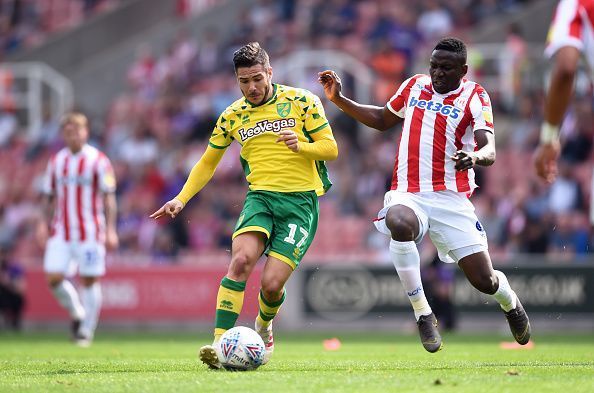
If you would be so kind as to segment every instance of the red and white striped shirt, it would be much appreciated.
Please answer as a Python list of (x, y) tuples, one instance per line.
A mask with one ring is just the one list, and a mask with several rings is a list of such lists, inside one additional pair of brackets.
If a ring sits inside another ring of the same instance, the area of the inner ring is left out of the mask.
[(90, 145), (85, 145), (78, 153), (74, 154), (67, 148), (63, 148), (54, 156), (49, 161), (43, 186), (43, 193), (56, 197), (56, 207), (51, 227), (52, 236), (59, 236), (68, 241), (74, 240), (83, 241), (88, 240), (105, 241), (105, 216), (102, 196), (106, 193), (115, 192), (116, 184), (112, 166), (106, 155)]
[(477, 83), (464, 79), (456, 90), (443, 94), (434, 92), (429, 75), (417, 74), (404, 82), (387, 104), (388, 109), (398, 116), (404, 118), (404, 122), (393, 174), (391, 189), (406, 192), (420, 192), (450, 190), (458, 192), (468, 192), (476, 188), (473, 169), (461, 172), (455, 170), (455, 164), (450, 157), (458, 150), (475, 151), (474, 131), (482, 129), (494, 132), (491, 103), (487, 92)]
[(589, 65), (592, 76), (594, 79), (594, 0), (561, 0), (557, 7), (548, 33), (545, 53), (548, 57), (552, 57), (561, 47), (569, 46), (577, 48), (584, 56)]

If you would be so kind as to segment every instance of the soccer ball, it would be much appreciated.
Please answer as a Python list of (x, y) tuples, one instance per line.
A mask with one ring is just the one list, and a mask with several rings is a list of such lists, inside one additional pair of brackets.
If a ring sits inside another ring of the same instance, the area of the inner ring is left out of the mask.
[(265, 346), (263, 341), (259, 334), (250, 328), (242, 326), (238, 326), (226, 331), (222, 336), (219, 342), (219, 352), (223, 358), (221, 363), (225, 369), (233, 371), (244, 371), (257, 369), (263, 362), (265, 351)]

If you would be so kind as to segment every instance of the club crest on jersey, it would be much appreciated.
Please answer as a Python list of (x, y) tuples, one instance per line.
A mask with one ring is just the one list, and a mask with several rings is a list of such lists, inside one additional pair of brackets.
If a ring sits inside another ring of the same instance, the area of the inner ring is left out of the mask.
[(481, 232), (483, 231), (483, 228), (480, 222), (478, 221), (476, 221), (476, 229)]
[(455, 107), (455, 106), (447, 104), (445, 105), (440, 102), (436, 102), (432, 100), (427, 100), (417, 99), (411, 96), (408, 106), (411, 107), (416, 107), (420, 109), (429, 110), (447, 116), (451, 117), (452, 119), (456, 119), (460, 116), (461, 109)]
[(248, 139), (266, 132), (272, 132), (277, 133), (281, 131), (281, 130), (293, 128), (296, 126), (296, 120), (293, 118), (286, 118), (288, 119), (273, 120), (275, 121), (264, 120), (257, 122), (255, 126), (251, 128), (237, 130), (242, 142), (246, 141)]
[(465, 107), (467, 102), (467, 98), (465, 97), (459, 97), (454, 100), (454, 105), (458, 107)]
[(489, 102), (489, 98), (488, 94), (484, 91), (478, 93), (479, 98), (480, 97), (482, 102), (487, 103)]
[(287, 103), (278, 103), (276, 106), (277, 112), (279, 115), (280, 116), (284, 118), (285, 117), (290, 113), (291, 107), (291, 103), (289, 102), (285, 102)]

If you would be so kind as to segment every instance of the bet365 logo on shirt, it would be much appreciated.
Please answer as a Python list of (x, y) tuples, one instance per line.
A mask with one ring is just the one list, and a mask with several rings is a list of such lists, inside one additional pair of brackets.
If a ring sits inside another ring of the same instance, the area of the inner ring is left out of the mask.
[(442, 114), (442, 115), (451, 117), (453, 119), (457, 119), (461, 111), (462, 110), (452, 105), (444, 105), (443, 103), (437, 102), (430, 100), (422, 100), (411, 97), (408, 106), (411, 107), (416, 107), (420, 109), (428, 110)]

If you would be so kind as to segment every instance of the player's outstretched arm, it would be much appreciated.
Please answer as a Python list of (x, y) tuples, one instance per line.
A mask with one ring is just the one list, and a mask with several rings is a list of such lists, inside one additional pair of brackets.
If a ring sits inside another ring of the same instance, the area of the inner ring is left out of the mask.
[(385, 107), (380, 107), (372, 105), (362, 105), (342, 95), (341, 90), (342, 86), (341, 81), (335, 71), (330, 70), (326, 70), (318, 73), (318, 81), (323, 86), (326, 97), (345, 113), (353, 118), (369, 127), (384, 131), (394, 126), (402, 120), (395, 115)]
[(551, 125), (558, 127), (561, 123), (571, 100), (574, 88), (574, 84), (579, 64), (581, 53), (577, 48), (568, 46), (560, 49), (556, 53), (549, 86), (545, 101), (544, 116), (544, 120)]
[(535, 153), (534, 160), (537, 175), (550, 184), (555, 180), (557, 173), (557, 160), (560, 154), (561, 146), (558, 139), (559, 128), (571, 99), (580, 56), (580, 52), (576, 47), (567, 46), (558, 50), (555, 56), (553, 68), (549, 87), (546, 95), (544, 113), (545, 118), (541, 127), (540, 144)]
[(173, 199), (167, 202), (159, 209), (148, 217), (156, 219), (167, 215), (174, 219), (185, 206), (189, 200), (205, 186), (212, 177), (218, 164), (223, 156), (225, 151), (224, 149), (219, 149), (208, 146), (202, 157), (192, 169), (185, 184), (179, 194)]

